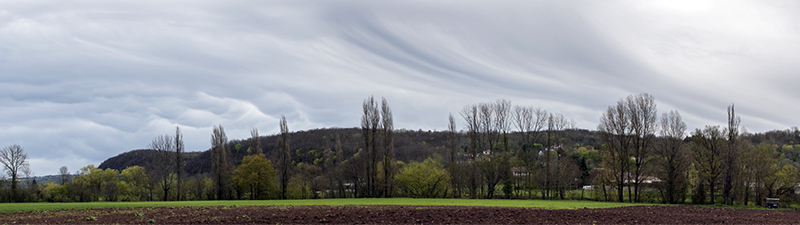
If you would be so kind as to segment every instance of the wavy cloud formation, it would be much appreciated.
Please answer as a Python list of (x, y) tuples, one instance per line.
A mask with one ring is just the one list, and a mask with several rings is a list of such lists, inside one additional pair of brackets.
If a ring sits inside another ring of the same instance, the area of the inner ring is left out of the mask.
[(27, 151), (35, 174), (53, 174), (64, 164), (73, 171), (131, 149), (143, 148), (157, 135), (170, 133), (181, 125), (189, 150), (207, 150), (212, 126), (221, 123), (235, 140), (248, 137), (250, 128), (259, 128), (262, 134), (277, 133), (279, 115), (286, 115), (291, 131), (325, 127), (358, 127), (361, 101), (369, 95), (386, 97), (395, 113), (395, 127), (410, 129), (445, 129), (449, 112), (456, 115), (464, 105), (504, 98), (516, 104), (537, 106), (573, 118), (581, 128), (594, 129), (603, 110), (625, 96), (645, 92), (655, 95), (660, 111), (679, 110), (691, 129), (725, 123), (725, 107), (734, 101), (745, 127), (751, 131), (781, 130), (799, 124), (794, 112), (800, 111), (800, 96), (794, 84), (800, 83), (800, 65), (793, 61), (800, 56), (800, 5), (794, 2), (684, 1), (611, 2), (535, 1), (477, 2), (465, 1), (347, 1), (325, 2), (301, 1), (261, 1), (227, 2), (209, 1), (63, 2), (36, 4), (25, 1), (8, 1), (0, 11), (0, 121), (0, 144), (20, 143)]

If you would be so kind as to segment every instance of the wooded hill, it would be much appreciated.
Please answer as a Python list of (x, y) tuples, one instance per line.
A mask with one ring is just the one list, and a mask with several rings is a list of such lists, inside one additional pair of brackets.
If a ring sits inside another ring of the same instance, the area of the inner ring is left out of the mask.
[[(292, 158), (294, 164), (302, 162), (309, 164), (318, 164), (324, 150), (333, 148), (332, 137), (338, 135), (342, 144), (343, 156), (347, 159), (363, 147), (363, 140), (360, 128), (324, 128), (305, 131), (300, 131), (291, 133), (290, 145), (293, 150)], [(394, 144), (395, 150), (395, 159), (407, 163), (413, 161), (421, 162), (427, 158), (435, 155), (442, 156), (446, 155), (447, 131), (397, 130), (395, 134)], [(140, 149), (127, 152), (107, 159), (97, 167), (103, 169), (111, 168), (120, 171), (131, 166), (137, 166), (147, 167), (148, 163), (153, 161), (156, 156), (156, 151), (147, 149)], [(188, 176), (211, 172), (211, 149), (200, 152), (190, 152), (184, 153), (185, 163), (184, 171)], [(581, 130), (574, 130), (559, 136), (567, 138), (567, 142), (573, 145), (599, 148), (599, 140), (597, 131)], [(234, 165), (239, 165), (250, 147), (250, 140), (231, 140), (228, 145)], [(260, 136), (261, 145), (266, 156), (274, 162), (277, 157), (277, 146), (279, 135)], [(462, 150), (466, 142), (466, 137), (461, 137)], [(519, 138), (517, 134), (512, 134), (510, 138), (515, 139)]]
[[(364, 146), (360, 128), (322, 128), (305, 131), (292, 132), (290, 145), (293, 150), (292, 160), (296, 163), (304, 162), (310, 164), (315, 164), (315, 160), (319, 159), (325, 149), (332, 148), (331, 137), (338, 135), (342, 143), (343, 155), (347, 159)], [(396, 151), (395, 159), (405, 162), (422, 161), (428, 157), (435, 155), (445, 156), (447, 136), (447, 131), (397, 130), (394, 143)], [(156, 154), (155, 150), (140, 149), (126, 152), (108, 159), (99, 165), (99, 169), (115, 169), (120, 171), (128, 167), (136, 165), (146, 167), (148, 162), (152, 162)], [(748, 134), (742, 135), (753, 144), (766, 143), (779, 146), (800, 144), (800, 130), (793, 128), (784, 130), (775, 130), (762, 133)], [(184, 170), (189, 176), (211, 172), (211, 155), (210, 150), (199, 152), (186, 152), (184, 157), (187, 161)], [(574, 146), (584, 146), (591, 149), (600, 149), (599, 132), (580, 129), (567, 132), (560, 136), (566, 138), (568, 143)], [(251, 143), (247, 140), (233, 140), (228, 143), (232, 158), (237, 166), (241, 163), (242, 158), (248, 154), (247, 150)], [(260, 136), (264, 153), (273, 161), (276, 157), (277, 144), (279, 135)], [(789, 158), (800, 162), (800, 154), (785, 154)], [(462, 135), (461, 145), (466, 145), (466, 138)], [(510, 136), (516, 140), (520, 136), (515, 133)], [(687, 137), (687, 143), (691, 137)]]

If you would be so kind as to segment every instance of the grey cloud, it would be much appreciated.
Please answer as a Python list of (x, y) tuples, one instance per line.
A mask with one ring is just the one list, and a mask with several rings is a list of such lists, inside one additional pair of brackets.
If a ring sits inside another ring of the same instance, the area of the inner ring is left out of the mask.
[[(580, 128), (595, 129), (600, 114), (610, 105), (630, 94), (647, 92), (655, 95), (660, 111), (679, 110), (691, 128), (724, 123), (726, 106), (734, 101), (746, 127), (752, 132), (786, 128), (798, 124), (792, 113), (800, 110), (796, 88), (798, 66), (791, 60), (800, 54), (798, 19), (790, 6), (738, 1), (718, 8), (650, 6), (649, 2), (510, 1), (506, 2), (438, 1), (322, 2), (300, 1), (271, 1), (219, 2), (215, 1), (62, 2), (38, 5), (23, 1), (7, 3), (0, 11), (0, 121), (0, 144), (20, 143), (29, 151), (36, 174), (53, 174), (64, 162), (73, 170), (131, 149), (144, 148), (154, 136), (173, 132), (174, 126), (182, 126), (189, 150), (207, 150), (212, 124), (223, 124), (232, 139), (246, 138), (254, 126), (264, 134), (277, 133), (277, 118), (286, 114), (291, 131), (325, 127), (358, 127), (361, 103), (366, 96), (386, 97), (392, 107), (398, 129), (445, 129), (449, 112), (457, 116), (464, 105), (504, 98), (518, 104), (538, 106), (576, 120)], [(736, 12), (769, 15), (737, 27)]]

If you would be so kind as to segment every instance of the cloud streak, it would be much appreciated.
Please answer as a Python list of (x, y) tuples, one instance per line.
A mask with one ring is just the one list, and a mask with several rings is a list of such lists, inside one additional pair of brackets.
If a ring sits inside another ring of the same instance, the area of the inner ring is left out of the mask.
[(784, 129), (799, 123), (793, 112), (800, 111), (798, 89), (800, 66), (792, 60), (800, 56), (800, 17), (795, 13), (800, 6), (792, 2), (701, 1), (603, 2), (539, 1), (472, 2), (468, 1), (391, 1), (369, 2), (258, 1), (230, 2), (202, 1), (82, 2), (35, 4), (25, 1), (10, 1), (0, 11), (0, 124), (0, 144), (20, 143), (27, 151), (35, 174), (54, 174), (63, 163), (73, 171), (128, 150), (143, 148), (157, 135), (171, 133), (175, 126), (182, 126), (188, 150), (207, 150), (212, 125), (222, 124), (234, 139), (246, 138), (254, 126), (264, 134), (278, 133), (278, 117), (286, 114), (290, 129), (301, 130), (322, 127), (358, 127), (362, 100), (369, 95), (386, 97), (395, 113), (396, 128), (445, 130), (448, 112), (456, 115), (463, 106), (502, 98), (560, 113), (577, 121), (580, 128), (595, 129), (602, 111), (627, 95), (645, 92), (655, 95), (660, 112), (679, 110), (691, 129), (725, 123), (725, 107), (733, 102), (749, 131)]

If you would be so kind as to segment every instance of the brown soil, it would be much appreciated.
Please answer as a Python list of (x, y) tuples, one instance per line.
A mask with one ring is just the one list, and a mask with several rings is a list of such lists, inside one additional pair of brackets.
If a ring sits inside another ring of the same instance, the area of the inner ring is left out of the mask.
[(445, 223), (468, 224), (701, 224), (721, 223), (748, 224), (763, 224), (767, 223), (796, 224), (800, 223), (800, 211), (780, 210), (729, 209), (688, 206), (641, 206), (600, 209), (548, 210), (528, 208), (475, 207), (409, 206), (246, 206), (234, 207), (216, 206), (214, 207), (165, 207), (102, 209), (89, 209), (4, 213), (0, 213), (0, 224), (62, 224), (81, 223), (104, 224), (146, 224), (151, 222), (159, 224), (292, 224), (327, 223), (340, 224), (344, 223), (395, 224), (438, 224)]

